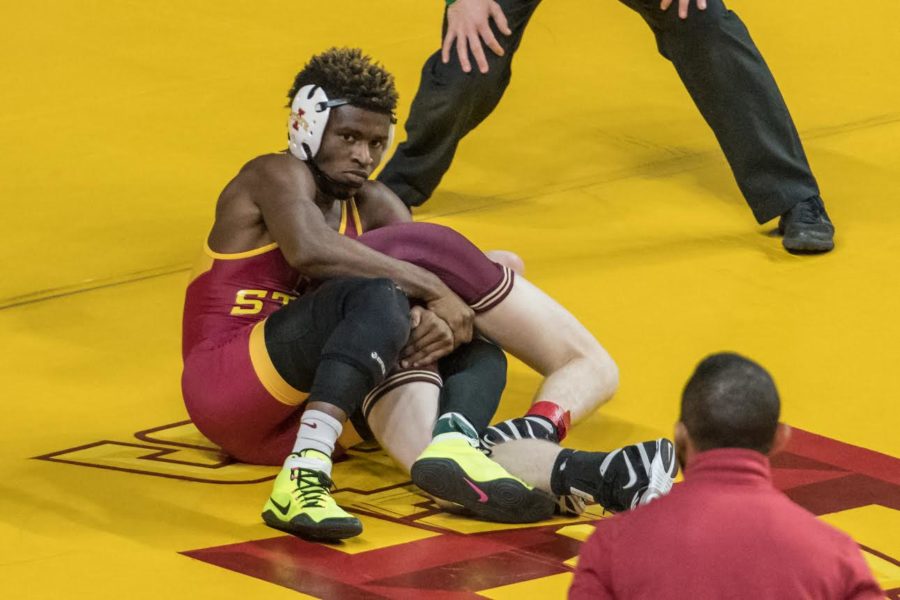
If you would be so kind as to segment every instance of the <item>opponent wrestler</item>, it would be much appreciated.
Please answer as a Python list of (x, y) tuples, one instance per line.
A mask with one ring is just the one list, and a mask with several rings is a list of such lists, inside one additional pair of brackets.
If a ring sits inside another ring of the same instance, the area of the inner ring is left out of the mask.
[[(608, 452), (573, 451), (548, 442), (562, 440), (570, 426), (603, 404), (615, 390), (617, 375), (615, 365), (597, 341), (570, 313), (530, 283), (496, 264), (458, 233), (436, 224), (408, 223), (388, 226), (362, 235), (358, 240), (372, 248), (442, 274), (443, 280), (466, 299), (471, 296), (464, 286), (483, 280), (479, 287), (490, 287), (491, 278), (509, 277), (514, 281), (505, 298), (490, 310), (475, 314), (476, 329), (545, 376), (527, 416), (491, 428), (497, 435), (491, 461), (471, 449), (480, 445), (479, 437), (487, 423), (467, 418), (473, 407), (460, 398), (452, 408), (440, 400), (434, 380), (400, 385), (406, 375), (390, 377), (367, 396), (362, 411), (376, 439), (402, 469), (411, 472), (414, 483), (438, 498), (464, 506), (475, 515), (492, 521), (529, 522), (550, 517), (557, 502), (547, 496), (560, 496), (569, 512), (578, 512), (582, 501), (595, 502), (616, 513), (644, 504), (670, 490), (677, 468), (671, 441), (663, 439), (628, 446)], [(549, 493), (543, 497), (524, 492), (533, 487)], [(383, 202), (400, 202), (393, 194), (386, 193)]]

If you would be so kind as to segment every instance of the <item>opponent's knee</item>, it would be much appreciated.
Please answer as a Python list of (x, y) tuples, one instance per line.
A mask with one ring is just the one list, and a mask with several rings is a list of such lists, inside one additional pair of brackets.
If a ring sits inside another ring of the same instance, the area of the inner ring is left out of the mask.
[(596, 379), (602, 386), (602, 401), (606, 400), (610, 397), (617, 391), (619, 384), (619, 370), (617, 364), (607, 351), (597, 344), (597, 347), (590, 352), (587, 356), (590, 363), (593, 374)]

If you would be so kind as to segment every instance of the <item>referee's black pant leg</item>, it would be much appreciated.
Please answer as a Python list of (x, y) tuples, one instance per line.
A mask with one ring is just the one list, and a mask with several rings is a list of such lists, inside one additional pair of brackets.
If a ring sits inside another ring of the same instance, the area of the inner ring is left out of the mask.
[[(408, 206), (419, 206), (430, 197), (451, 164), (460, 140), (490, 114), (498, 104), (510, 80), (512, 58), (518, 47), (527, 24), (540, 0), (497, 0), (506, 15), (512, 33), (509, 37), (501, 34), (492, 23), (493, 33), (505, 51), (504, 57), (497, 56), (485, 46), (484, 50), (489, 66), (489, 73), (481, 74), (470, 52), (471, 73), (463, 73), (454, 45), (447, 65), (442, 62), (440, 49), (428, 58), (422, 70), (419, 88), (413, 100), (406, 124), (407, 140), (400, 145), (377, 179), (394, 191)], [(442, 41), (447, 29), (447, 22), (445, 14)]]
[(772, 74), (740, 18), (719, 0), (708, 0), (708, 8), (701, 12), (692, 1), (688, 18), (682, 21), (677, 15), (677, 1), (666, 11), (659, 10), (659, 0), (619, 0), (642, 15), (654, 32), (660, 53), (672, 62), (696, 105), (715, 134), (744, 196), (760, 224), (784, 213), (798, 202), (817, 195), (819, 191), (792, 119)]

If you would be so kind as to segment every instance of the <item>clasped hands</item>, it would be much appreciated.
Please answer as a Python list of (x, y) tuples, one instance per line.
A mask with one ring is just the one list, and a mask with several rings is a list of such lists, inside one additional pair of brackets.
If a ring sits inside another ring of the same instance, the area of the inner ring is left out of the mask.
[(453, 351), (455, 347), (453, 332), (449, 324), (432, 311), (422, 306), (413, 306), (410, 311), (410, 334), (406, 345), (401, 352), (400, 363), (401, 368), (416, 368), (428, 365), (434, 362)]

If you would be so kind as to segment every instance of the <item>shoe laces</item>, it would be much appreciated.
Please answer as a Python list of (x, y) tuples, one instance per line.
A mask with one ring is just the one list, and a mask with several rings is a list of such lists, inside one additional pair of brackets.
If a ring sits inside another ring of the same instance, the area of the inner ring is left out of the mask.
[(292, 479), (296, 480), (297, 484), (292, 492), (294, 499), (298, 502), (305, 508), (319, 507), (323, 506), (333, 484), (332, 480), (322, 471), (302, 468), (294, 468), (291, 473)]
[(820, 198), (814, 197), (798, 203), (795, 207), (796, 213), (796, 220), (801, 223), (808, 224), (816, 224), (820, 222), (824, 213), (824, 205)]

